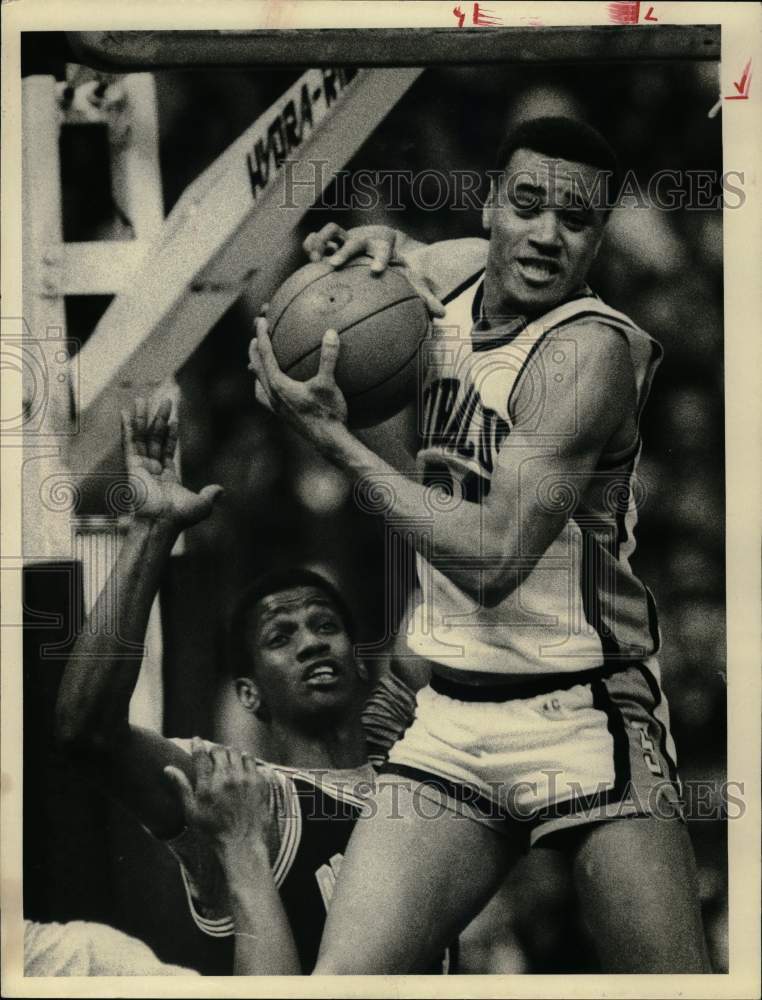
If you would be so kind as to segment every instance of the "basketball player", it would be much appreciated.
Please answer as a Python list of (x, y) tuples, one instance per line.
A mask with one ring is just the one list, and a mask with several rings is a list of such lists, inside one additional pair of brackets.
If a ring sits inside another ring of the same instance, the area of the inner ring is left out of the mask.
[[(334, 225), (308, 238), (304, 247), (315, 260), (337, 243), (336, 267), (359, 251), (375, 256), (377, 271), (400, 249), (444, 307), (425, 349), (427, 365), (420, 403), (416, 475), (401, 475), (346, 428), (346, 403), (333, 377), (340, 342), (334, 330), (324, 335), (319, 373), (307, 383), (295, 383), (279, 370), (262, 317), (249, 352), (259, 398), (304, 434), (326, 458), (352, 475), (361, 487), (387, 487), (389, 516), (416, 538), (420, 591), (410, 604), (409, 653), (431, 662), (432, 680), (418, 695), (416, 721), (392, 751), (376, 788), (373, 814), (355, 827), (321, 947), (317, 973), (408, 972), (463, 928), (488, 900), (517, 854), (533, 844), (554, 845), (569, 856), (583, 914), (606, 972), (708, 972), (692, 848), (679, 811), (679, 788), (656, 656), (659, 640), (653, 599), (630, 566), (636, 516), (639, 421), (661, 353), (659, 345), (626, 316), (603, 303), (586, 284), (616, 192), (616, 157), (603, 137), (579, 121), (545, 118), (525, 122), (507, 136), (482, 216), (488, 239), (453, 241), (424, 247), (379, 226), (346, 234)], [(442, 806), (461, 813), (457, 822), (433, 823), (427, 817)]]
[[(249, 793), (267, 812), (243, 847), (218, 836), (218, 851), (213, 851), (195, 812), (195, 828), (187, 828), (184, 814), (202, 793), (209, 799), (213, 774), (224, 775), (231, 762), (226, 748), (209, 743), (174, 740), (128, 723), (128, 707), (138, 676), (149, 611), (178, 533), (208, 516), (222, 488), (209, 485), (196, 494), (179, 483), (173, 463), (178, 428), (170, 421), (171, 403), (163, 402), (150, 424), (140, 400), (123, 419), (123, 439), (128, 472), (140, 498), (107, 587), (100, 596), (65, 669), (56, 706), (57, 741), (74, 762), (132, 811), (150, 832), (166, 842), (180, 864), (193, 918), (200, 929), (213, 936), (236, 934), (236, 969), (247, 972), (309, 971), (314, 966), (326, 912), (348, 837), (376, 773), (369, 761), (361, 716), (368, 692), (365, 668), (354, 656), (352, 617), (335, 587), (317, 574), (297, 569), (263, 578), (244, 593), (233, 616), (234, 678), (239, 701), (252, 720), (251, 745), (240, 748), (253, 754), (258, 720), (267, 726), (277, 765), (261, 765)], [(413, 696), (399, 677), (389, 675), (375, 688), (370, 700), (370, 734), (378, 755), (410, 721)], [(256, 951), (252, 947), (252, 914), (244, 903), (252, 898), (252, 882), (256, 888)], [(99, 627), (111, 614), (109, 592), (115, 595), (118, 629)], [(248, 864), (242, 869), (241, 849), (248, 851)]]

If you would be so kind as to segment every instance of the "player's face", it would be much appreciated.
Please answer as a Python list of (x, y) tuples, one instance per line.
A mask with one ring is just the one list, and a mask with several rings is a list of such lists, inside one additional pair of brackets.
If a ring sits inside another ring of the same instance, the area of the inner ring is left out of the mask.
[(330, 597), (317, 588), (301, 586), (269, 595), (260, 601), (255, 612), (250, 640), (256, 664), (256, 684), (273, 719), (294, 719), (318, 716), (323, 713), (334, 716), (349, 708), (363, 693), (363, 676), (354, 656), (353, 645), (341, 618)]
[(519, 149), (512, 156), (498, 186), (494, 185), (483, 215), (483, 225), (491, 234), (487, 271), (486, 305), (494, 311), (496, 305), (505, 309), (505, 316), (517, 314), (538, 315), (561, 302), (583, 284), (599, 247), (605, 221), (604, 211), (588, 204), (601, 178), (599, 169), (588, 165), (550, 158), (530, 150)]

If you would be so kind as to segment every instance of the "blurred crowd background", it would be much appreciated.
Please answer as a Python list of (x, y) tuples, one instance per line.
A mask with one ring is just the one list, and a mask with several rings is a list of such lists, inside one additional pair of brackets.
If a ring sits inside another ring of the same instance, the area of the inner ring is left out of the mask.
[[(713, 819), (690, 821), (699, 862), (701, 895), (715, 971), (727, 970), (727, 855), (721, 796), (726, 759), (722, 217), (721, 207), (666, 212), (632, 204), (616, 209), (589, 283), (608, 303), (625, 312), (663, 344), (666, 352), (641, 426), (645, 443), (640, 475), (645, 486), (635, 565), (655, 594), (663, 636), (662, 666), (684, 782), (712, 782)], [(245, 355), (258, 303), (245, 296), (222, 319), (179, 373), (182, 401), (181, 449), (184, 479), (192, 486), (221, 482), (227, 494), (218, 514), (188, 534), (187, 547), (207, 558), (211, 627), (220, 630), (234, 593), (261, 569), (298, 562), (325, 568), (351, 596), (367, 642), (381, 638), (384, 628), (384, 547), (378, 524), (355, 509), (347, 481), (255, 403)], [(350, 162), (347, 170), (488, 170), (503, 131), (520, 116), (562, 113), (587, 119), (605, 134), (643, 185), (660, 169), (722, 172), (721, 120), (706, 117), (718, 94), (718, 69), (713, 63), (674, 66), (480, 67), (427, 70)], [(592, 967), (591, 947), (575, 905), (568, 876), (550, 850), (536, 850), (464, 937), (464, 972), (571, 971)], [(297, 77), (294, 73), (164, 73), (157, 76), (165, 205), (168, 213), (186, 186)], [(478, 209), (426, 211), (410, 203), (391, 211), (382, 204), (369, 213), (337, 208), (330, 188), (304, 221), (291, 246), (272, 248), (282, 256), (283, 277), (302, 262), (298, 244), (306, 233), (334, 219), (345, 226), (382, 221), (424, 241), (482, 235)], [(72, 147), (73, 166), (64, 190), (70, 238), (89, 238), (97, 225), (93, 150)], [(223, 739), (236, 729), (235, 710), (228, 700), (225, 667), (221, 663), (214, 737)], [(105, 304), (81, 301), (70, 306), (71, 335), (85, 339)]]

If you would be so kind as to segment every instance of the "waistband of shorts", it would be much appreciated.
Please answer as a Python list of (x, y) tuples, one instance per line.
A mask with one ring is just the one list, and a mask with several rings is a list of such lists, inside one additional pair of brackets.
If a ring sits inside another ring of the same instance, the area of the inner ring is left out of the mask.
[(527, 699), (599, 681), (638, 665), (629, 660), (619, 663), (608, 663), (588, 670), (554, 673), (532, 678), (528, 681), (507, 681), (491, 683), (467, 683), (443, 676), (433, 669), (428, 685), (436, 692), (456, 700), (467, 702), (503, 702), (511, 700)]

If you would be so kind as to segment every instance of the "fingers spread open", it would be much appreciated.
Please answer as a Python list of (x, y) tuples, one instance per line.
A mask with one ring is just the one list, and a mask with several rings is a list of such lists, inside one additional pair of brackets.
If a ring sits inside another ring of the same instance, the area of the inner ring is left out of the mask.
[(184, 772), (180, 769), (173, 766), (165, 766), (164, 773), (171, 783), (180, 798), (183, 805), (187, 812), (188, 806), (193, 802), (194, 796), (193, 788)]
[(213, 746), (209, 752), (209, 756), (212, 762), (212, 766), (215, 773), (220, 774), (227, 774), (230, 770), (230, 755), (227, 747), (221, 746)]
[(274, 413), (274, 407), (272, 399), (264, 388), (262, 383), (258, 379), (255, 385), (255, 397), (258, 402), (267, 409)]
[(194, 736), (191, 742), (192, 757), (197, 787), (201, 784), (209, 781), (213, 771), (213, 765), (210, 757), (202, 740), (198, 737)]
[(282, 378), (282, 373), (272, 347), (267, 322), (264, 318), (257, 318), (256, 323), (256, 345), (258, 354), (264, 370), (264, 380), (267, 389), (270, 393)]
[(368, 251), (373, 260), (371, 267), (371, 272), (375, 274), (382, 273), (386, 268), (392, 256), (394, 249), (394, 240), (375, 239), (368, 242)]
[(303, 244), (303, 248), (309, 257), (311, 261), (316, 262), (322, 259), (325, 254), (328, 242), (332, 240), (336, 241), (343, 242), (347, 239), (347, 232), (337, 224), (332, 222), (322, 227), (318, 232), (309, 234)]
[(264, 366), (258, 347), (257, 339), (255, 336), (250, 343), (249, 348), (249, 363), (248, 368), (254, 374), (255, 380), (255, 396), (258, 402), (272, 411), (273, 409), (273, 403)]
[(178, 425), (176, 421), (169, 421), (164, 440), (162, 460), (163, 467), (167, 468), (173, 465), (178, 439)]
[(342, 246), (337, 250), (331, 256), (326, 258), (326, 262), (333, 267), (339, 267), (352, 258), (366, 253), (366, 240), (356, 237), (352, 237), (346, 239)]
[(131, 435), (133, 443), (134, 453), (139, 456), (143, 456), (147, 455), (146, 442), (147, 416), (145, 399), (141, 397), (137, 397), (134, 401), (131, 420)]
[(214, 504), (218, 497), (224, 492), (224, 488), (219, 484), (211, 484), (202, 488), (199, 495), (203, 499), (208, 502), (210, 506)]
[(328, 329), (322, 339), (321, 349), (318, 372), (316, 377), (322, 382), (328, 384), (333, 384), (335, 381), (335, 372), (340, 346), (339, 336), (336, 330)]
[(122, 451), (126, 461), (135, 454), (135, 450), (133, 438), (132, 415), (129, 410), (121, 410), (121, 429)]
[(147, 434), (147, 447), (148, 457), (161, 462), (163, 455), (167, 431), (172, 405), (171, 400), (163, 400), (158, 407)]
[(241, 752), (234, 748), (228, 748), (229, 770), (232, 777), (241, 780), (244, 775), (244, 766), (241, 757)]

